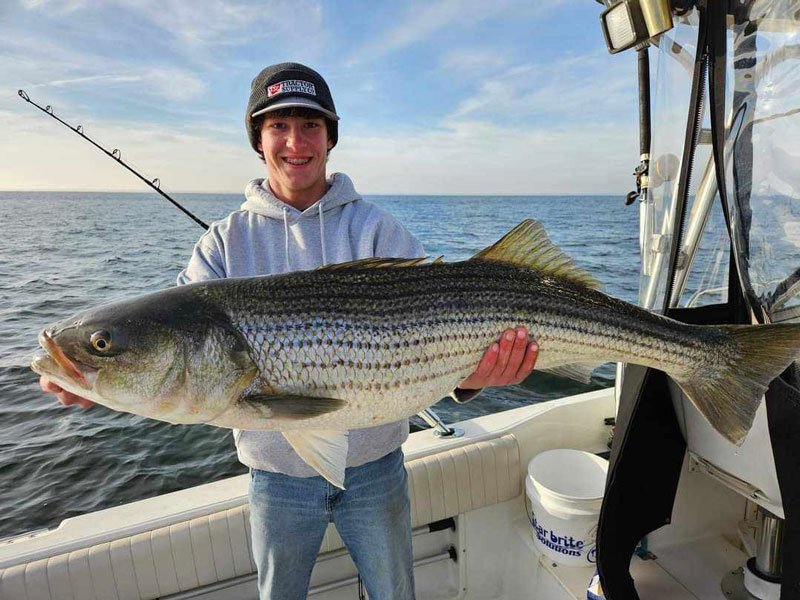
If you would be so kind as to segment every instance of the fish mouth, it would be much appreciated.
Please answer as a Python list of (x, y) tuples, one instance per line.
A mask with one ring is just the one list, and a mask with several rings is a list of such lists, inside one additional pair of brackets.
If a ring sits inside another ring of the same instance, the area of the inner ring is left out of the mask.
[(39, 336), (39, 343), (47, 354), (37, 356), (31, 365), (34, 371), (43, 375), (51, 374), (59, 375), (76, 384), (83, 389), (92, 390), (94, 377), (96, 370), (88, 366), (72, 360), (66, 355), (62, 349), (55, 341), (48, 330), (43, 330)]

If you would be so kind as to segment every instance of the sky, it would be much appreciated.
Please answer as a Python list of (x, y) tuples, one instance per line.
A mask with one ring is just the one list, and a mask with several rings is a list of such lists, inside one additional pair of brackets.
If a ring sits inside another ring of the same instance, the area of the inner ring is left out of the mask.
[(248, 181), (267, 172), (249, 146), (243, 121), (252, 78), (265, 66), (282, 61), (299, 61), (319, 71), (328, 80), (340, 118), (339, 143), (331, 154), (328, 170), (348, 173), (362, 194), (623, 194), (633, 188), (632, 172), (638, 162), (635, 52), (608, 55), (598, 20), (603, 7), (592, 0), (409, 0), (401, 2), (301, 0), (270, 1), (176, 0), (1, 0), (0, 15), (0, 190), (148, 191), (145, 185), (82, 139), (20, 99), (16, 91), (23, 88), (36, 103), (52, 106), (56, 115), (77, 126), (109, 149), (120, 148), (123, 158), (150, 179), (158, 177), (164, 190), (178, 192), (240, 193)]

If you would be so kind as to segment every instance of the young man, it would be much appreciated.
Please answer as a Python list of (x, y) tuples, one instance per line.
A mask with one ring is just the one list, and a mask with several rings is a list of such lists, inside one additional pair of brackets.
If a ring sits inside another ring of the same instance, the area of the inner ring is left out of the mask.
[[(268, 179), (255, 179), (246, 187), (246, 202), (224, 220), (213, 224), (197, 243), (187, 268), (178, 276), (178, 285), (215, 278), (276, 274), (376, 256), (391, 257), (423, 257), (423, 246), (392, 216), (360, 198), (347, 175), (336, 173), (326, 178), (326, 157), (338, 140), (338, 116), (327, 84), (318, 73), (298, 63), (283, 63), (266, 68), (253, 79), (245, 120), (251, 145), (267, 167)], [(401, 445), (408, 435), (408, 422), (404, 421), (350, 432), (344, 491), (325, 481), (296, 454), (280, 432), (233, 431), (239, 459), (251, 469), (250, 520), (261, 599), (304, 599), (314, 562), (328, 523), (334, 522), (361, 574), (371, 598), (409, 599), (414, 597), (410, 529), (410, 508)], [(454, 391), (455, 399), (466, 402), (482, 387), (520, 382), (533, 370), (537, 348), (523, 328), (508, 331), (487, 350), (477, 370)], [(42, 388), (57, 393), (62, 403), (88, 403), (42, 380)]]

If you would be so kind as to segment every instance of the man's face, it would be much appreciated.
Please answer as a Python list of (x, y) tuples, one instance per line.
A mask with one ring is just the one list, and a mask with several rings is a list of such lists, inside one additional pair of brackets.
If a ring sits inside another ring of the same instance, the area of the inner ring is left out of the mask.
[(332, 146), (332, 142), (328, 139), (327, 130), (324, 118), (296, 117), (272, 117), (267, 115), (262, 124), (258, 149), (263, 153), (269, 176), (269, 183), (272, 190), (280, 199), (290, 202), (300, 202), (310, 206), (326, 192), (326, 162), (327, 152)]

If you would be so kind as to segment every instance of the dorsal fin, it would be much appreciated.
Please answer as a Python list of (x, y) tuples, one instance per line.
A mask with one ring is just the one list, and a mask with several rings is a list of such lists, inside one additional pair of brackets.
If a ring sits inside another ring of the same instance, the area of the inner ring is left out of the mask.
[(594, 290), (602, 290), (602, 284), (586, 271), (574, 264), (564, 252), (550, 241), (541, 223), (531, 218), (519, 224), (496, 243), (473, 256), (470, 260), (481, 260), (502, 262), (525, 267), (579, 283)]
[[(414, 258), (392, 258), (372, 257), (343, 263), (331, 264), (318, 267), (317, 270), (365, 269), (390, 268), (410, 267), (424, 264), (428, 259), (428, 257)], [(441, 256), (432, 262), (439, 263), (443, 262)]]

